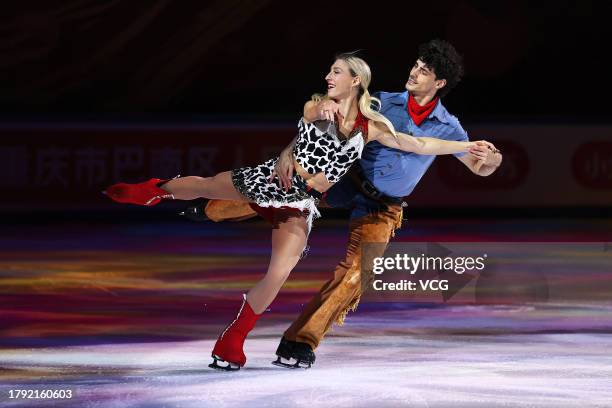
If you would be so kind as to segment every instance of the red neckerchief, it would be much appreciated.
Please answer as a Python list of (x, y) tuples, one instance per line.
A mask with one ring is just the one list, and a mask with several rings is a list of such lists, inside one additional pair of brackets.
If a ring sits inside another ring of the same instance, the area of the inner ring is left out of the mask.
[[(359, 131), (361, 131), (364, 138), (367, 138), (368, 130), (368, 125), (369, 119), (363, 115), (359, 109), (358, 113), (355, 119), (353, 128), (351, 130), (347, 138), (350, 139), (353, 135)], [(337, 127), (339, 128), (339, 121)]]
[(413, 96), (410, 93), (409, 96), (407, 107), (408, 112), (414, 123), (418, 126), (428, 117), (435, 107), (440, 97), (435, 97), (432, 101), (421, 107), (415, 100)]
[(355, 121), (352, 132), (351, 133), (355, 132), (356, 130), (360, 129), (364, 137), (366, 137), (368, 133), (368, 118), (367, 118), (362, 114), (360, 110), (358, 110), (358, 114), (355, 120)]

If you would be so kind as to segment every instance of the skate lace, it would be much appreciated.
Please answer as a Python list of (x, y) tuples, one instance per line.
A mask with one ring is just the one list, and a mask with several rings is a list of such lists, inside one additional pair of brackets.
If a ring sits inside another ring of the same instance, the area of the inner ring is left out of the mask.
[(236, 317), (226, 328), (221, 334), (219, 338), (219, 339), (223, 339), (223, 338), (226, 333), (234, 324), (237, 321), (241, 314), (246, 303), (246, 294), (243, 294), (243, 302), (238, 312)]
[(172, 194), (166, 194), (164, 195), (158, 195), (153, 197), (146, 202), (145, 205), (149, 205), (154, 201), (158, 199), (174, 199), (174, 195)]
[[(145, 205), (149, 205), (154, 201), (158, 199), (175, 199), (174, 195), (170, 193), (162, 195), (157, 195), (146, 201)], [(172, 180), (179, 178), (180, 178), (180, 174), (179, 174), (172, 178)]]

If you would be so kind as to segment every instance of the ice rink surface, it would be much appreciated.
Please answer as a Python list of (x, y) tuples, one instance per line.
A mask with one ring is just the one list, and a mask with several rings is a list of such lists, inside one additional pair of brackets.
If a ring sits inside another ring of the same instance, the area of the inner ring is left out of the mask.
[[(604, 333), (541, 333), (507, 334), (503, 323), (507, 316), (536, 314), (539, 308), (478, 307), (449, 307), (433, 316), (430, 310), (413, 310), (356, 313), (342, 328), (336, 329), (317, 350), (317, 360), (311, 369), (285, 369), (271, 365), (278, 339), (285, 326), (275, 324), (256, 329), (247, 341), (248, 364), (238, 372), (221, 372), (207, 368), (214, 340), (150, 343), (135, 343), (6, 350), (0, 354), (3, 368), (2, 406), (134, 407), (327, 407), (331, 406), (382, 407), (611, 407), (612, 401), (612, 335)], [(73, 397), (71, 401), (7, 400), (8, 389), (72, 389)], [(453, 327), (469, 326), (471, 333), (448, 333), (433, 327), (445, 318), (453, 319)], [(429, 320), (429, 330), (414, 322), (415, 316)], [(481, 328), (487, 334), (475, 335), (477, 318), (483, 319)]]
[[(246, 341), (247, 365), (238, 372), (220, 372), (207, 368), (216, 336), (234, 315), (242, 292), (256, 282), (267, 265), (269, 231), (260, 224), (234, 224), (228, 227), (170, 222), (127, 225), (104, 223), (8, 225), (0, 238), (0, 407), (14, 407), (356, 407), (612, 407), (612, 305), (610, 298), (611, 271), (593, 262), (593, 255), (577, 257), (554, 277), (548, 267), (548, 298), (543, 303), (479, 304), (474, 299), (475, 278), (448, 302), (414, 299), (403, 302), (372, 302), (364, 299), (355, 313), (350, 313), (343, 327), (335, 327), (316, 351), (318, 359), (311, 369), (285, 369), (271, 365), (280, 336), (329, 275), (342, 255), (346, 239), (346, 222), (319, 223), (310, 241), (311, 253), (300, 263), (273, 304)], [(395, 239), (434, 241), (500, 240), (521, 237), (539, 241), (575, 237), (572, 231), (585, 223), (532, 222), (479, 223), (442, 221), (413, 224)], [(9, 399), (11, 389), (73, 391), (70, 400)], [(611, 230), (608, 221), (591, 223), (592, 230), (604, 236)], [(506, 281), (492, 281), (484, 286), (507, 292)]]

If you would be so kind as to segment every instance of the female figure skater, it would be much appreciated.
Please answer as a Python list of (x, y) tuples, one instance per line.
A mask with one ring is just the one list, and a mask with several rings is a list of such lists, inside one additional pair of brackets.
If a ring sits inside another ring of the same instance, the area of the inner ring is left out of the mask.
[(458, 142), (424, 137), (416, 138), (410, 135), (395, 132), (393, 126), (384, 116), (372, 109), (372, 103), (380, 102), (370, 96), (368, 89), (371, 79), (370, 69), (364, 60), (351, 54), (340, 54), (326, 76), (327, 96), (315, 95), (305, 106), (305, 110), (322, 98), (331, 98), (341, 105), (336, 117), (323, 117), (311, 123), (302, 118), (298, 125), (298, 134), (292, 143), (295, 166), (291, 186), (283, 188), (270, 180), (278, 158), (273, 158), (258, 166), (241, 168), (220, 173), (212, 177), (189, 176), (167, 180), (154, 179), (138, 184), (119, 183), (108, 188), (105, 193), (115, 201), (149, 206), (157, 204), (163, 199), (191, 200), (202, 197), (212, 199), (245, 200), (271, 211), (273, 222), (271, 259), (266, 274), (244, 297), (236, 317), (219, 336), (212, 352), (213, 362), (209, 367), (227, 370), (237, 370), (247, 362), (242, 348), (246, 337), (255, 325), (257, 320), (274, 299), (304, 250), (313, 218), (320, 216), (316, 205), (325, 192), (344, 175), (355, 160), (360, 157), (364, 144), (374, 140), (390, 147), (420, 154), (438, 155), (466, 152), (482, 142)]

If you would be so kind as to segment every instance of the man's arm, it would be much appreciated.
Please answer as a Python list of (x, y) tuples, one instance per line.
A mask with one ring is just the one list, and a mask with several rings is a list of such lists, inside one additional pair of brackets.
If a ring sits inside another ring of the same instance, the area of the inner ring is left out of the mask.
[(293, 152), (297, 139), (297, 135), (292, 141), (280, 154), (274, 169), (268, 179), (271, 183), (277, 175), (279, 179), (279, 186), (287, 191), (291, 186), (292, 182), (291, 181), (293, 175), (294, 167), (293, 161), (294, 159)]
[[(500, 165), (502, 161), (502, 156), (500, 151), (491, 143), (487, 141), (486, 145), (479, 145), (470, 150), (469, 154), (454, 155), (458, 159), (473, 173), (480, 176), (488, 176), (494, 173)], [(461, 126), (458, 119), (455, 124), (456, 132), (453, 138), (455, 140), (465, 141), (469, 140), (468, 134)]]

